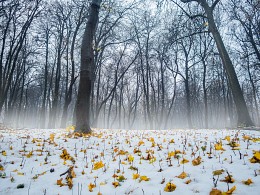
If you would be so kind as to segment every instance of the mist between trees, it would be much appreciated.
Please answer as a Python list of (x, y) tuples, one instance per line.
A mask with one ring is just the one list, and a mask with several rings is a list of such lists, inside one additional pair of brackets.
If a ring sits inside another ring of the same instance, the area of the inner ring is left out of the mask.
[[(217, 128), (237, 126), (238, 116), (230, 83), (223, 65), (220, 53), (210, 29), (209, 20), (204, 16), (205, 11), (201, 5), (199, 0), (195, 2), (175, 0), (139, 0), (133, 1), (103, 0), (100, 8), (99, 21), (93, 45), (95, 66), (93, 68), (93, 78), (90, 113), (91, 127), (110, 128), (159, 129), (178, 128)], [(74, 0), (69, 1), (25, 0), (1, 0), (0, 7), (0, 101), (1, 122), (18, 127), (53, 128), (65, 127), (74, 123), (74, 112), (79, 80), (80, 54), (81, 43), (88, 16), (88, 9), (91, 2)], [(237, 75), (250, 116), (255, 125), (259, 125), (260, 65), (260, 2), (257, 0), (203, 1), (214, 7), (213, 16)]]

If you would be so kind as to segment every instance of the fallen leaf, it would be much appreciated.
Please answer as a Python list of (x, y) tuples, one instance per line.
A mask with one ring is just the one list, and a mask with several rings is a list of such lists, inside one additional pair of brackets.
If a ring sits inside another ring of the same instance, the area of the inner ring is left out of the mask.
[(233, 175), (227, 175), (224, 180), (220, 180), (223, 182), (230, 183), (234, 183), (235, 181), (232, 176)]
[(62, 179), (57, 180), (56, 184), (60, 186), (61, 187), (65, 185), (62, 183), (63, 178), (60, 178)]
[(245, 180), (247, 181), (242, 181), (242, 183), (246, 184), (244, 185), (249, 185), (253, 183), (254, 182), (250, 179)]
[(210, 193), (210, 195), (222, 195), (222, 192), (220, 190), (216, 189), (212, 189)]
[(94, 168), (92, 169), (97, 170), (101, 168), (105, 166), (104, 165), (102, 161), (101, 161), (94, 163)]
[(197, 166), (197, 165), (201, 164), (201, 157), (199, 155), (197, 158), (192, 161), (193, 166)]
[(115, 188), (119, 186), (120, 186), (119, 182), (112, 182), (112, 184)]
[(191, 179), (190, 179), (186, 181), (185, 184), (187, 184), (191, 183)]
[(133, 174), (133, 179), (135, 180), (139, 178), (141, 176), (137, 173), (135, 174), (134, 172)]
[(176, 185), (174, 183), (168, 182), (165, 187), (164, 190), (166, 192), (172, 192), (176, 189)]
[(184, 164), (189, 162), (189, 160), (186, 160), (188, 159), (183, 158), (180, 163), (180, 164)]
[(231, 189), (226, 192), (222, 193), (222, 195), (230, 195), (236, 190), (236, 186), (233, 186)]
[(187, 177), (187, 173), (183, 172), (178, 176), (177, 177), (177, 178), (184, 179)]
[(214, 176), (223, 174), (225, 171), (222, 169), (218, 170), (213, 171), (213, 174)]
[(151, 179), (149, 177), (145, 176), (140, 176), (139, 182), (144, 181), (149, 181)]
[(96, 186), (96, 185), (92, 183), (91, 182), (88, 186), (89, 191), (92, 192), (93, 192), (93, 188), (97, 187)]

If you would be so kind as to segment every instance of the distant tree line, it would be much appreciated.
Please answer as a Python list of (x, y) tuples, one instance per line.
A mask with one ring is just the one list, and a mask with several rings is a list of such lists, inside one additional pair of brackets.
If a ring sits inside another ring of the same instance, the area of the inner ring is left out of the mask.
[[(260, 125), (259, 103), (260, 99), (260, 0), (232, 0), (223, 2), (216, 0), (135, 0), (131, 1), (109, 0), (103, 0), (100, 8), (99, 21), (93, 43), (94, 61), (91, 89), (90, 108), (90, 123), (91, 127), (114, 128), (162, 129), (171, 128), (210, 128), (233, 127), (240, 125)], [(81, 43), (89, 14), (90, 1), (72, 0), (1, 0), (0, 5), (0, 104), (1, 122), (19, 127), (53, 128), (64, 127), (75, 123), (75, 107), (79, 83)], [(237, 79), (239, 89), (235, 88), (228, 67), (225, 63), (231, 64)], [(219, 37), (226, 49), (220, 51)], [(225, 60), (228, 54), (229, 60)]]

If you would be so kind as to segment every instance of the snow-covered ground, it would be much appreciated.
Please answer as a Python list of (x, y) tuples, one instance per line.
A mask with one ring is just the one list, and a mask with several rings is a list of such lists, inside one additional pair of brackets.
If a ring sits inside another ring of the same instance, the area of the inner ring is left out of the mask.
[(138, 195), (183, 194), (209, 194), (214, 187), (222, 192), (233, 191), (233, 194), (243, 194), (257, 195), (260, 191), (260, 132), (256, 131), (230, 130), (166, 130), (162, 131), (142, 130), (94, 130), (93, 135), (89, 137), (82, 137), (72, 136), (68, 130), (0, 130), (0, 194), (28, 194), (32, 195), (39, 194), (55, 195), (60, 194), (77, 195), (94, 194), (113, 195), (134, 194)]

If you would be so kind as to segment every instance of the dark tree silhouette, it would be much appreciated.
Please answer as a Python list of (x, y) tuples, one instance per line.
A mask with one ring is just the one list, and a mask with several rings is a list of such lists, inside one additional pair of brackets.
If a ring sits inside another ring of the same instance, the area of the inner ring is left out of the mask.
[(94, 76), (93, 77), (94, 63), (93, 41), (98, 21), (98, 17), (100, 5), (103, 0), (92, 0), (89, 10), (89, 16), (83, 37), (81, 49), (81, 56), (80, 77), (79, 86), (77, 100), (75, 110), (76, 108), (76, 132), (87, 133), (91, 133), (90, 122), (90, 114), (89, 116), (90, 105), (91, 89)]
[(208, 21), (209, 29), (212, 34), (217, 46), (220, 56), (222, 60), (225, 71), (226, 71), (232, 93), (236, 108), (238, 117), (238, 126), (250, 126), (254, 125), (250, 117), (242, 91), (233, 65), (224, 44), (214, 19), (213, 14), (214, 9), (219, 2), (221, 0), (215, 0), (211, 6), (210, 6), (206, 0), (180, 0), (185, 3), (186, 3), (194, 1), (199, 3), (203, 8), (206, 14), (207, 19)]

